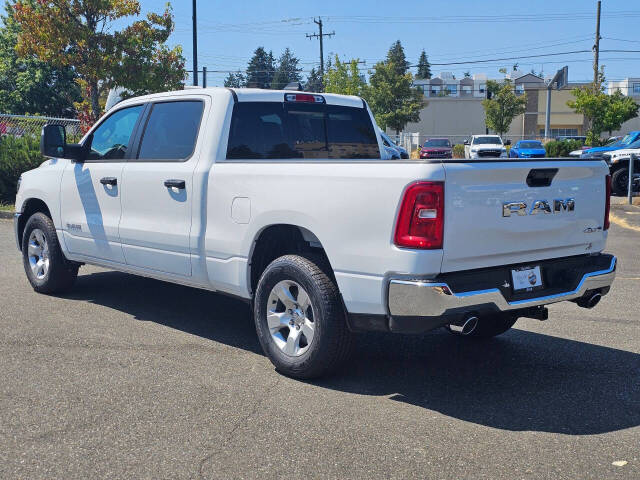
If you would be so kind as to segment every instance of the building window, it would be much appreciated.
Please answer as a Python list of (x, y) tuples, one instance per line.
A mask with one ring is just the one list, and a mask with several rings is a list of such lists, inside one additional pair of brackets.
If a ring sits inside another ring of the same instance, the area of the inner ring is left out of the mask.
[(462, 89), (462, 93), (464, 93), (466, 95), (470, 95), (472, 92), (472, 87), (470, 86), (463, 86)]
[(431, 86), (431, 95), (435, 95), (435, 96), (439, 95), (441, 88), (439, 85), (435, 85)]
[[(550, 128), (550, 136), (555, 138), (556, 137), (561, 137), (565, 136), (570, 137), (575, 137), (579, 135), (577, 128)], [(544, 137), (546, 129), (542, 128), (538, 131), (540, 132), (540, 137)]]
[(633, 94), (636, 95), (640, 95), (640, 83), (634, 83), (633, 86)]
[(480, 94), (484, 94), (486, 89), (486, 85), (484, 84), (480, 84), (479, 87), (479, 92)]
[(447, 86), (446, 84), (446, 89), (449, 95), (457, 95), (457, 85), (453, 84), (448, 84)]
[(524, 92), (524, 85), (522, 84), (516, 84), (515, 89), (516, 96), (517, 95), (522, 95)]

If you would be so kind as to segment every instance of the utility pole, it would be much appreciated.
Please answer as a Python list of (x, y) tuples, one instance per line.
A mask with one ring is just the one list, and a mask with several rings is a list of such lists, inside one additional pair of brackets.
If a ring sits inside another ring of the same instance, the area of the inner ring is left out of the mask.
[(596, 29), (595, 38), (595, 43), (593, 47), (594, 55), (594, 77), (593, 82), (594, 86), (594, 90), (598, 91), (599, 85), (599, 51), (600, 29), (601, 7), (601, 2), (602, 1), (598, 0), (597, 5)]
[(192, 27), (193, 39), (193, 85), (198, 87), (198, 75), (197, 52), (197, 13), (196, 0), (193, 0), (192, 5), (192, 21), (193, 23)]
[(312, 20), (317, 24), (319, 29), (319, 33), (315, 34), (306, 34), (306, 37), (310, 39), (315, 38), (319, 38), (320, 50), (320, 71), (322, 77), (324, 73), (324, 65), (323, 42), (323, 37), (329, 37), (335, 35), (335, 30), (330, 33), (323, 33), (323, 24), (322, 20), (319, 16), (317, 21), (316, 19)]

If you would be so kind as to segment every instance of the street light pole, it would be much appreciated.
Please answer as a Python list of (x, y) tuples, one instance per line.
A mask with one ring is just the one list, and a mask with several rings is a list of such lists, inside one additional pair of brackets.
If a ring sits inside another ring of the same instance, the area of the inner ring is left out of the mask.
[(192, 18), (193, 26), (192, 24), (193, 42), (193, 85), (198, 87), (198, 73), (197, 50), (197, 11), (196, 0), (193, 0), (192, 5)]

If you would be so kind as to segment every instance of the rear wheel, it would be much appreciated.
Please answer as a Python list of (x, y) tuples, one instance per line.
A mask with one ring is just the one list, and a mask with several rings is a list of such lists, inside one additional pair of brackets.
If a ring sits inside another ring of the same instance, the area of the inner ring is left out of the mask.
[(315, 263), (303, 257), (292, 255), (287, 255), (274, 260), (265, 270), (258, 283), (254, 301), (254, 314), (257, 333), (264, 352), (279, 371), (286, 375), (297, 378), (306, 379), (325, 375), (339, 366), (348, 355), (351, 343), (351, 335), (347, 328), (345, 315), (337, 287), (331, 278)]
[(25, 227), (22, 240), (23, 265), (28, 279), (35, 291), (48, 294), (65, 292), (69, 290), (73, 285), (77, 276), (79, 266), (65, 258), (60, 248), (54, 224), (51, 219), (41, 212), (32, 215), (28, 220)]
[(612, 189), (613, 193), (619, 195), (623, 195), (627, 194), (628, 190), (628, 183), (629, 177), (628, 172), (628, 168), (620, 168), (613, 173), (611, 179)]
[(471, 329), (471, 325), (466, 326), (463, 331), (455, 331), (448, 325), (445, 327), (450, 333), (465, 337), (477, 339), (485, 339), (494, 337), (504, 333), (510, 329), (517, 322), (517, 317), (509, 315), (492, 315), (494, 316), (480, 317)]

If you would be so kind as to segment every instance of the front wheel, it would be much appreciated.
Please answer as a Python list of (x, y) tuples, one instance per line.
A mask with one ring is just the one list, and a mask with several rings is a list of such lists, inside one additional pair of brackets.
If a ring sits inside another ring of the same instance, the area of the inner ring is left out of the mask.
[(28, 279), (34, 290), (40, 293), (53, 294), (68, 291), (73, 285), (78, 273), (78, 264), (70, 262), (65, 258), (60, 248), (54, 224), (50, 218), (44, 214), (39, 212), (32, 215), (28, 220), (25, 227), (22, 240), (23, 265)]
[(629, 178), (628, 171), (628, 167), (623, 167), (613, 172), (611, 179), (612, 188), (612, 192), (617, 195), (626, 195), (628, 191), (628, 182)]
[(345, 315), (337, 287), (334, 282), (317, 264), (306, 258), (294, 255), (286, 255), (275, 260), (266, 268), (259, 281), (254, 300), (254, 315), (257, 333), (263, 350), (278, 371), (295, 378), (306, 379), (322, 376), (336, 369), (346, 358), (350, 350), (351, 335), (347, 327)]

